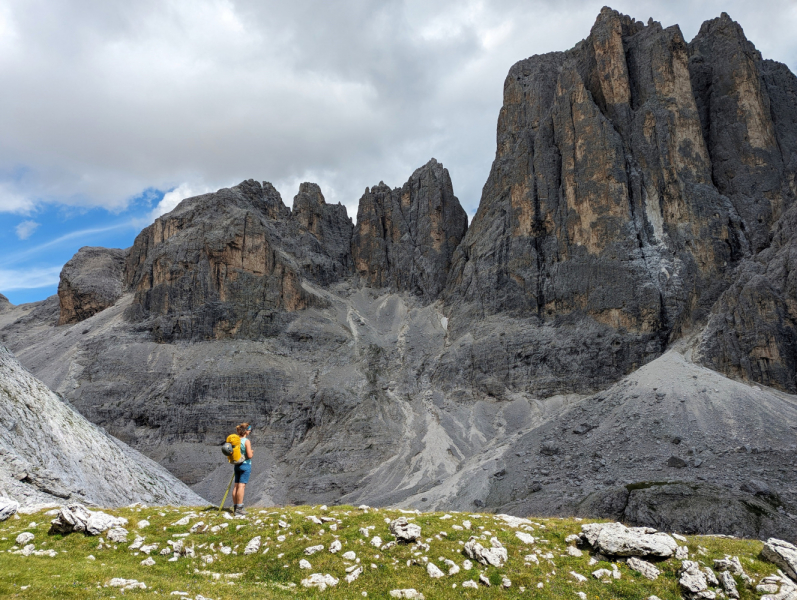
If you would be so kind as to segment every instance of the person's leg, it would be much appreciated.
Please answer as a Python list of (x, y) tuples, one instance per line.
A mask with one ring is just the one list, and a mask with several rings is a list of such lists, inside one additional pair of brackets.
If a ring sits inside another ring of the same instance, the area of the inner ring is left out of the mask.
[(251, 469), (251, 464), (244, 464), (239, 467), (240, 473), (240, 477), (238, 477), (237, 499), (236, 504), (236, 514), (246, 515), (246, 511), (244, 509), (244, 497), (245, 487), (250, 475)]
[(240, 492), (240, 484), (242, 473), (238, 464), (234, 468), (234, 485), (232, 495), (233, 512), (234, 514), (237, 507), (240, 502), (239, 498)]

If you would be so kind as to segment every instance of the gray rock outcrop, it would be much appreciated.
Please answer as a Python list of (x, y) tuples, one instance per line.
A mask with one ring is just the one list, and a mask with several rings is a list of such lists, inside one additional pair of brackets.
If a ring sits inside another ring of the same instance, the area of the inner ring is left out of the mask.
[(677, 543), (672, 537), (665, 533), (658, 532), (654, 529), (646, 527), (633, 527), (629, 528), (620, 523), (610, 523), (604, 524), (599, 523), (595, 524), (582, 525), (582, 536), (596, 551), (609, 556), (634, 556), (639, 557), (650, 556), (667, 558), (673, 556), (677, 548)]
[(80, 415), (22, 367), (5, 347), (0, 346), (0, 452), (0, 485), (5, 493), (24, 503), (61, 502), (65, 499), (75, 499), (108, 506), (120, 506), (139, 501), (150, 503), (199, 504), (202, 500), (162, 467), (108, 435)]
[(20, 506), (19, 502), (5, 498), (0, 498), (0, 521), (4, 521), (13, 516), (18, 510)]
[(243, 337), (256, 338), (281, 332), (297, 310), (325, 304), (324, 300), (303, 287), (304, 278), (322, 285), (333, 283), (350, 272), (350, 242), (352, 226), (343, 206), (326, 204), (317, 185), (304, 183), (295, 199), (293, 212), (286, 208), (272, 184), (248, 180), (235, 187), (186, 200), (140, 233), (130, 251), (125, 268), (125, 284), (135, 292), (134, 301), (127, 311), (127, 319), (144, 325), (155, 339), (166, 341), (178, 339), (197, 340)]
[(486, 566), (503, 567), (508, 558), (507, 550), (500, 542), (497, 538), (493, 537), (490, 540), (490, 546), (486, 547), (479, 543), (475, 536), (471, 536), (468, 541), (464, 544), (463, 549), (464, 554), (470, 558)]
[(679, 583), (684, 595), (691, 600), (711, 600), (716, 597), (715, 593), (708, 589), (708, 583), (705, 572), (701, 571), (699, 563), (692, 561), (683, 561), (681, 568), (679, 570)]
[(782, 569), (784, 573), (797, 583), (797, 546), (785, 541), (770, 537), (764, 545), (761, 552), (762, 556)]
[(60, 308), (59, 325), (78, 323), (114, 304), (121, 296), (123, 292), (124, 267), (127, 250), (92, 247), (83, 247), (65, 264), (61, 272), (58, 293)]
[(421, 535), (421, 527), (418, 525), (413, 523), (409, 523), (405, 517), (400, 517), (390, 522), (389, 527), (390, 532), (394, 535), (399, 542), (415, 542)]
[(112, 516), (100, 511), (90, 511), (84, 506), (80, 504), (72, 504), (61, 507), (56, 517), (51, 521), (50, 533), (67, 534), (74, 532), (82, 532), (88, 535), (96, 536), (110, 529), (124, 527), (128, 522), (126, 518)]
[[(547, 366), (551, 377), (534, 382), (548, 392), (599, 387), (659, 355), (666, 345), (708, 311), (725, 286), (727, 271), (750, 251), (737, 210), (712, 184), (712, 164), (691, 85), (688, 48), (677, 26), (664, 29), (657, 23), (643, 24), (604, 7), (588, 38), (566, 52), (535, 56), (513, 65), (504, 84), (504, 105), (499, 116), (496, 157), (477, 213), (456, 253), (444, 297), (450, 307), (452, 330), (464, 332), (473, 320), (501, 314), (536, 324), (523, 332), (525, 350)], [(544, 325), (555, 324), (555, 343), (551, 344)]]

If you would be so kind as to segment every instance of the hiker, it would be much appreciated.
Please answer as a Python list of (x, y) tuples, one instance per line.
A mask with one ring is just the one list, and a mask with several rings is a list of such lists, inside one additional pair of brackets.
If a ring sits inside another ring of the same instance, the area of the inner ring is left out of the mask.
[(235, 484), (233, 490), (233, 514), (246, 515), (243, 502), (244, 500), (245, 486), (249, 479), (251, 470), (251, 460), (253, 453), (251, 443), (248, 437), (253, 427), (248, 423), (242, 423), (236, 427), (236, 432), (241, 438), (241, 452), (245, 457), (244, 463), (234, 466), (234, 478)]

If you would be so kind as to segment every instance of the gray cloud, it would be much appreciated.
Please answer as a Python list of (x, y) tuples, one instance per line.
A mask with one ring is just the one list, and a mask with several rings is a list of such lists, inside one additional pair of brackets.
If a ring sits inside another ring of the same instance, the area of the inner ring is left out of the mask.
[[(233, 184), (250, 177), (274, 181), (289, 205), (301, 180), (319, 181), (328, 201), (346, 203), (352, 217), (363, 188), (382, 180), (396, 187), (433, 155), (450, 169), (457, 194), (469, 212), (474, 212), (495, 151), (495, 129), (505, 75), (512, 63), (535, 53), (567, 49), (587, 35), (603, 1), (402, 1), (270, 2), (211, 0), (69, 2), (0, 0), (0, 73), (6, 93), (0, 95), (0, 211), (24, 213), (41, 201), (118, 210), (146, 187), (204, 189)], [(667, 26), (678, 22), (689, 40), (704, 20), (729, 11), (765, 56), (797, 66), (797, 7), (787, 0), (763, 3), (620, 0), (612, 6), (639, 19), (655, 18)]]

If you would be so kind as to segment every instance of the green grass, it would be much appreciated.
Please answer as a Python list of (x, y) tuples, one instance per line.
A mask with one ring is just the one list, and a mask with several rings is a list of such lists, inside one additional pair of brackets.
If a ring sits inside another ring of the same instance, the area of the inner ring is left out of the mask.
[[(48, 535), (50, 517), (43, 513), (14, 517), (0, 524), (0, 598), (132, 598), (170, 595), (173, 590), (187, 592), (190, 599), (200, 594), (213, 600), (251, 598), (363, 598), (388, 598), (390, 589), (415, 588), (428, 599), (521, 597), (578, 599), (576, 592), (585, 592), (588, 599), (644, 599), (653, 594), (664, 600), (681, 598), (677, 583), (678, 560), (673, 559), (657, 564), (664, 571), (657, 581), (648, 581), (620, 562), (621, 579), (604, 583), (591, 576), (593, 570), (613, 567), (605, 561), (589, 566), (589, 552), (575, 558), (566, 554), (565, 536), (579, 532), (582, 522), (574, 519), (534, 519), (532, 535), (539, 540), (531, 547), (514, 536), (516, 531), (494, 515), (450, 512), (452, 519), (440, 519), (445, 513), (404, 514), (422, 527), (422, 539), (431, 546), (427, 553), (412, 545), (398, 545), (384, 552), (369, 544), (370, 536), (379, 535), (385, 543), (393, 539), (385, 519), (395, 519), (403, 513), (392, 509), (362, 510), (348, 506), (304, 507), (250, 509), (248, 519), (226, 519), (216, 511), (167, 507), (130, 508), (104, 511), (128, 519), (128, 544), (99, 550), (99, 538), (80, 534)], [(488, 530), (508, 549), (509, 559), (502, 569), (474, 564), (473, 570), (435, 580), (428, 577), (424, 564), (406, 564), (425, 555), (445, 572), (449, 569), (439, 558), (449, 558), (461, 567), (465, 557), (461, 543)], [(714, 560), (727, 554), (739, 556), (746, 571), (757, 582), (777, 569), (759, 558), (761, 542), (694, 536), (689, 538), (690, 557), (711, 566)], [(154, 566), (139, 565), (146, 556), (126, 549), (138, 533), (146, 537), (146, 545), (157, 541), (161, 550), (173, 535), (188, 532), (190, 526), (173, 526), (174, 522), (189, 512), (197, 513), (191, 525), (201, 520), (210, 526), (228, 524), (218, 532), (194, 533), (183, 539), (196, 547), (196, 557), (167, 562), (169, 557), (153, 552)], [(54, 549), (58, 557), (11, 555), (16, 536), (25, 530), (35, 534), (36, 550)], [(299, 582), (313, 573), (328, 573), (341, 580), (338, 585), (323, 591), (303, 588)], [(347, 561), (340, 556), (348, 550), (355, 552), (365, 570), (351, 585), (344, 580)], [(113, 577), (143, 581), (148, 589), (122, 591), (104, 585)], [(477, 580), (482, 570), (494, 585), (475, 589), (462, 588), (464, 580)], [(310, 515), (338, 518), (337, 531), (305, 519)], [(243, 556), (244, 546), (258, 534), (264, 543), (256, 555)], [(736, 579), (743, 600), (760, 597)], [(337, 535), (344, 548), (335, 555), (327, 550)], [(305, 557), (304, 548), (323, 543), (325, 550)], [(568, 572), (574, 571), (588, 577), (588, 581), (578, 585)], [(238, 555), (218, 552), (220, 542), (235, 549)], [(537, 553), (540, 564), (524, 562), (524, 555)], [(467, 519), (472, 523), (471, 531), (453, 529)], [(299, 562), (303, 557), (312, 564), (312, 570), (300, 570)], [(502, 589), (499, 583), (504, 576), (512, 581), (511, 589)], [(136, 525), (142, 519), (150, 520), (150, 526), (138, 531)], [(359, 528), (373, 526), (368, 538), (361, 536)], [(201, 555), (214, 555), (213, 563), (205, 565)], [(289, 524), (285, 529), (278, 525), (279, 519)], [(287, 536), (284, 542), (277, 541), (278, 534)], [(541, 555), (552, 553), (552, 563)], [(448, 537), (435, 538), (443, 531)]]

